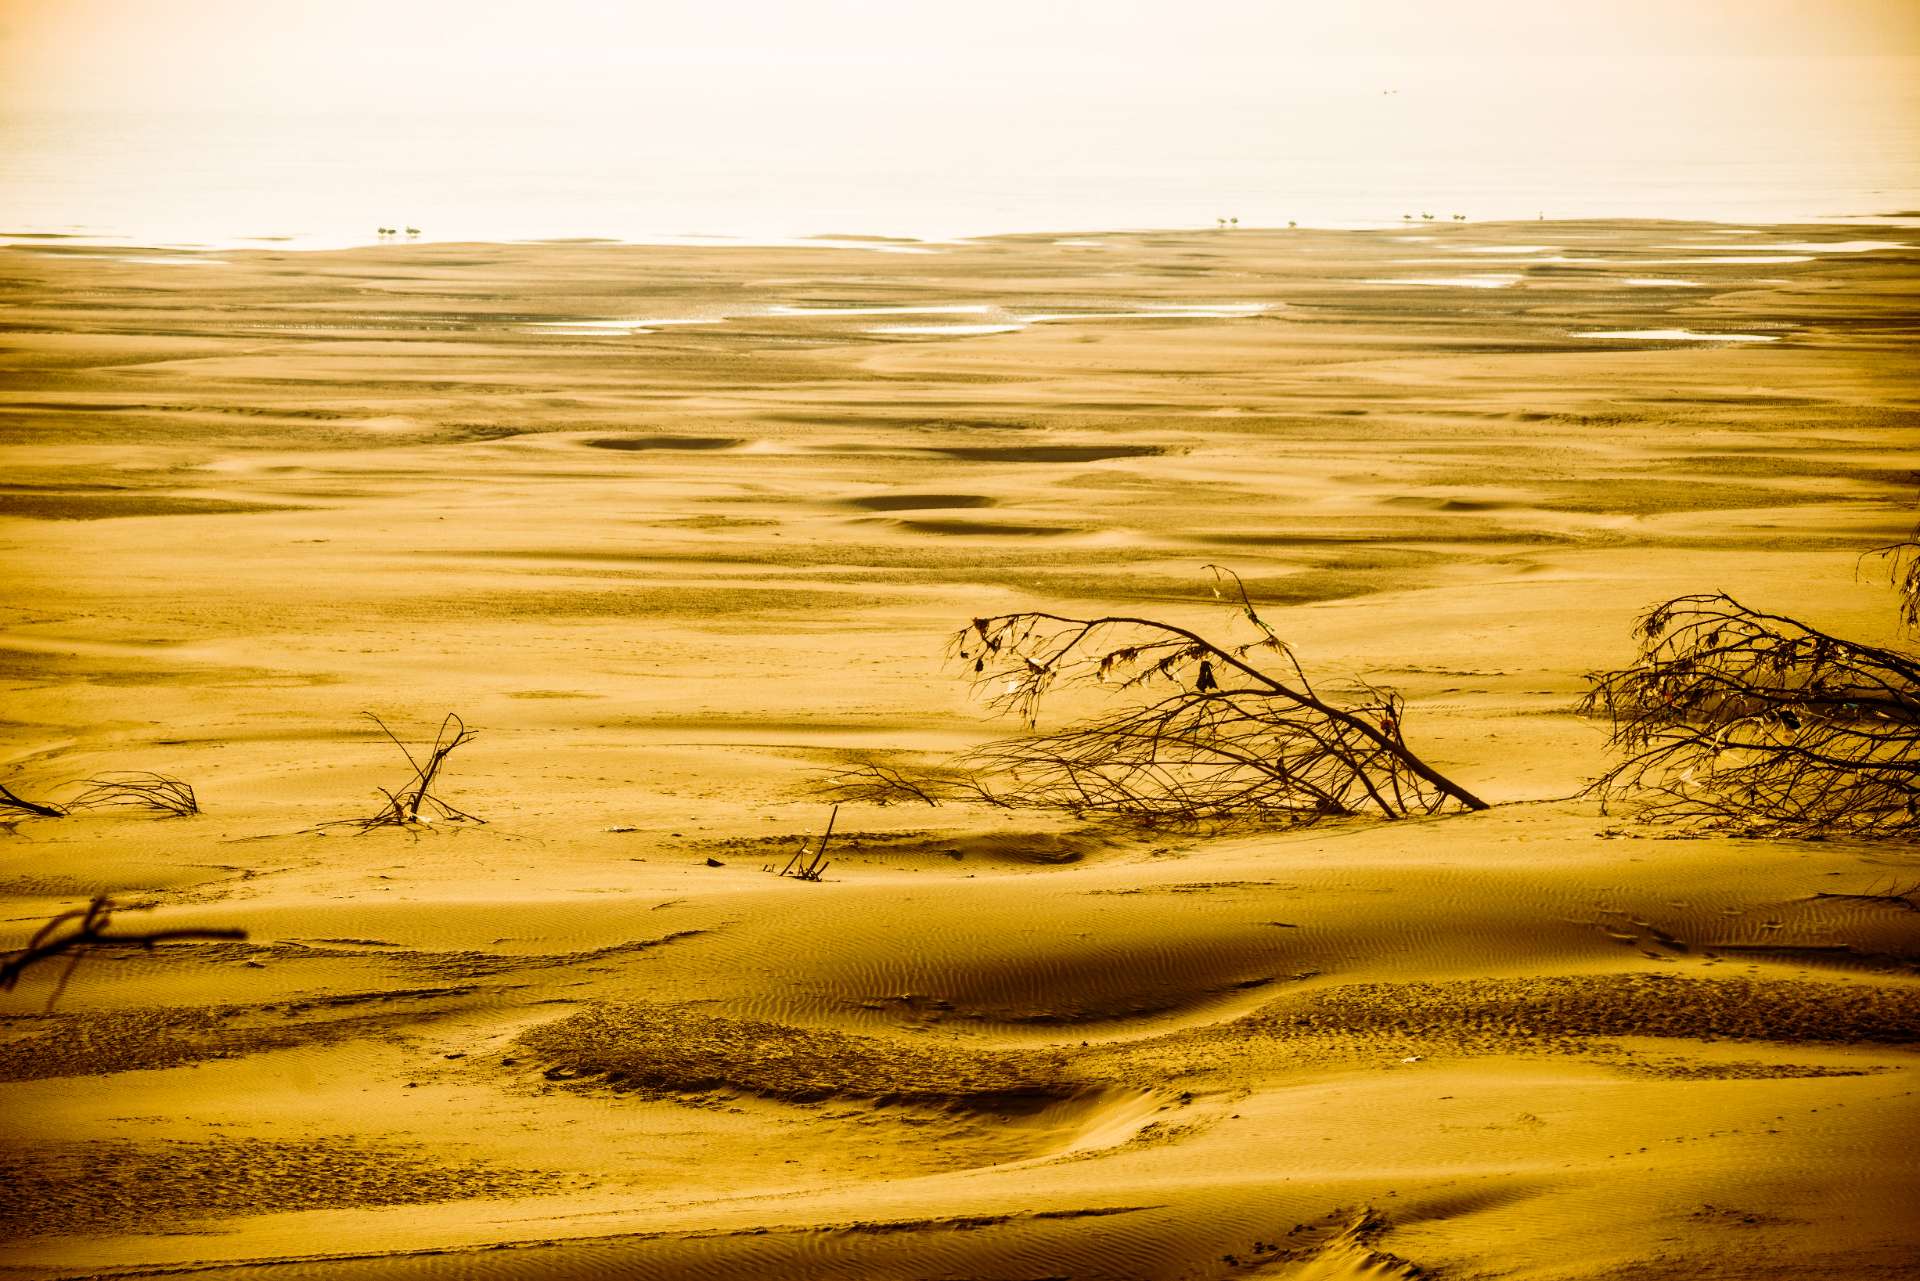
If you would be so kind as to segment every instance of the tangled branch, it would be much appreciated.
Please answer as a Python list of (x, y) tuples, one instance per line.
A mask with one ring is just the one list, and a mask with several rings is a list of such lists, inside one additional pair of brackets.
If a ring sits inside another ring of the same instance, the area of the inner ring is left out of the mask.
[(970, 800), (994, 803), (994, 795), (984, 791), (980, 777), (966, 770), (952, 767), (929, 767), (903, 768), (879, 759), (859, 759), (847, 768), (821, 778), (814, 791), (835, 804), (866, 803), (881, 807), (897, 804), (923, 804), (932, 808), (950, 801)]
[(246, 931), (232, 928), (181, 928), (129, 934), (108, 933), (114, 912), (124, 910), (152, 910), (148, 907), (122, 908), (103, 895), (95, 897), (85, 908), (71, 910), (54, 916), (37, 930), (25, 947), (4, 954), (0, 964), (0, 991), (12, 991), (28, 968), (55, 957), (70, 953), (69, 961), (47, 1001), (49, 1010), (56, 1003), (86, 951), (133, 947), (151, 950), (158, 943), (187, 940), (245, 940)]
[(1920, 631), (1920, 528), (1910, 538), (1871, 549), (1862, 555), (1861, 561), (1878, 560), (1884, 562), (1896, 594), (1898, 612), (1904, 626), (1911, 632)]
[(1646, 816), (1700, 827), (1776, 835), (1814, 835), (1837, 832), (1879, 836), (1920, 831), (1920, 661), (1908, 654), (1842, 640), (1790, 618), (1755, 611), (1722, 594), (1698, 594), (1667, 601), (1643, 616), (1635, 630), (1641, 652), (1632, 667), (1594, 675), (1580, 710), (1610, 718), (1612, 746), (1628, 755), (1589, 787), (1604, 801), (1630, 794), (1646, 799)]
[(85, 780), (85, 789), (68, 802), (71, 809), (84, 809), (123, 805), (146, 809), (178, 817), (200, 813), (195, 791), (190, 784), (178, 778), (151, 772), (141, 771), (101, 775)]
[(365, 716), (401, 751), (414, 771), (414, 782), (396, 791), (380, 789), (388, 803), (372, 816), (342, 821), (342, 825), (365, 831), (384, 826), (415, 827), (443, 820), (484, 824), (485, 820), (456, 808), (432, 792), (432, 788), (451, 753), (477, 736), (457, 714), (447, 713), (423, 762), (375, 713), (365, 712)]
[[(1229, 648), (1175, 624), (1122, 614), (1080, 619), (1036, 610), (976, 619), (952, 637), (948, 653), (971, 668), (973, 683), (995, 709), (1036, 725), (1043, 699), (1062, 686), (1098, 686), (1122, 695), (1160, 695), (1061, 730), (988, 744), (963, 758), (981, 795), (999, 804), (1154, 820), (1258, 819), (1305, 823), (1329, 816), (1367, 814), (1394, 819), (1453, 806), (1482, 810), (1487, 804), (1422, 761), (1402, 741), (1403, 702), (1396, 693), (1362, 683), (1338, 700), (1317, 692), (1291, 650), (1257, 613), (1237, 575), (1210, 565), (1217, 597), (1230, 604), (1248, 639)], [(1255, 665), (1256, 656), (1272, 655), (1279, 673)]]

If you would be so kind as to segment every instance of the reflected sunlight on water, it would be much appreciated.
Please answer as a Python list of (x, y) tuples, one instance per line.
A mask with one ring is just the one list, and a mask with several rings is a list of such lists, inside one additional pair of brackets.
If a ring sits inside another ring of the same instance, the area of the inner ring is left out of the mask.
[[(584, 237), (698, 243), (710, 236), (925, 253), (913, 240), (1023, 231), (1208, 227), (1231, 215), (1243, 226), (1382, 226), (1412, 220), (1653, 217), (1761, 223), (1920, 212), (1919, 58), (1585, 60), (1498, 77), (1468, 60), (1316, 71), (1312, 79), (1131, 86), (1010, 79), (961, 102), (876, 81), (869, 95), (738, 84), (706, 110), (662, 112), (641, 83), (628, 102), (481, 111), (9, 111), (0, 115), (0, 233), (55, 233), (146, 244), (310, 247), (374, 242), (377, 227), (420, 228), (425, 241)], [(1519, 244), (1479, 252), (1543, 256), (1551, 246)]]

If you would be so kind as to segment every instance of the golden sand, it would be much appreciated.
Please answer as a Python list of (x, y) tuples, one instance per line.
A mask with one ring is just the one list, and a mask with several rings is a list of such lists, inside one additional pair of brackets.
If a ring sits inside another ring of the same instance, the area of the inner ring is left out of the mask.
[[(8, 944), (95, 892), (156, 908), (118, 923), (245, 928), (249, 939), (87, 957), (50, 1013), (51, 965), (0, 999), (1, 1276), (32, 1278), (198, 1269), (207, 1277), (1889, 1277), (1918, 1275), (1920, 913), (1870, 894), (1920, 883), (1911, 846), (1665, 837), (1572, 794), (1606, 765), (1603, 728), (1571, 714), (1585, 672), (1625, 662), (1636, 612), (1677, 593), (1714, 589), (1867, 641), (1899, 642), (1891, 595), (1856, 559), (1913, 524), (1915, 248), (1822, 254), (1858, 228), (1786, 228), (1794, 253), (1647, 267), (1714, 229), (1669, 223), (1534, 223), (1380, 231), (1003, 237), (911, 255), (850, 249), (398, 244), (340, 253), (225, 252), (207, 266), (48, 241), (0, 250), (0, 551), (5, 557), (3, 784), (54, 800), (103, 770), (159, 770), (193, 782), (205, 812), (176, 820), (116, 809), (16, 822), (0, 845)], [(1141, 831), (969, 807), (843, 807), (821, 883), (772, 875), (828, 815), (809, 782), (862, 752), (930, 760), (1002, 733), (940, 661), (944, 635), (971, 617), (1029, 607), (1146, 613), (1215, 628), (1206, 562), (1232, 566), (1320, 681), (1363, 676), (1406, 693), (1408, 742), (1495, 807), (1481, 814), (1264, 832)], [(417, 740), (453, 710), (480, 734), (451, 758), (437, 791), (487, 823), (354, 831), (410, 773), (362, 711)]]

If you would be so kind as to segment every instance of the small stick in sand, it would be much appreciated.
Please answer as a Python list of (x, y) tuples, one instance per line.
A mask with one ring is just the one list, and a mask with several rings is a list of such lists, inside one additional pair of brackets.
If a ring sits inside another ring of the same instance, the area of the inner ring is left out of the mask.
[(817, 847), (810, 851), (804, 839), (778, 875), (783, 876), (791, 875), (802, 880), (819, 882), (828, 864), (825, 853), (833, 832), (839, 806), (835, 805), (830, 814), (828, 823)]
[(387, 805), (372, 816), (340, 822), (364, 831), (383, 826), (416, 828), (443, 819), (484, 825), (485, 820), (454, 807), (432, 792), (432, 788), (452, 752), (477, 736), (456, 713), (448, 713), (444, 718), (423, 764), (378, 715), (367, 711), (364, 715), (401, 751), (414, 771), (414, 782), (396, 792), (383, 788), (378, 789), (387, 799)]

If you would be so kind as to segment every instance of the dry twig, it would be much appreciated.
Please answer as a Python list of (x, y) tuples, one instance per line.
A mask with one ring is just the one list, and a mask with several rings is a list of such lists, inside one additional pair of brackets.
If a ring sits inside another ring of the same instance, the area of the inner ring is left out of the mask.
[(839, 806), (835, 805), (832, 810), (824, 833), (817, 845), (810, 850), (804, 839), (777, 875), (784, 876), (791, 875), (801, 880), (817, 882), (821, 880), (825, 869), (828, 865), (825, 854), (833, 832)]
[(382, 809), (368, 817), (341, 821), (341, 825), (365, 831), (384, 826), (417, 827), (443, 820), (484, 825), (485, 820), (456, 808), (433, 793), (432, 789), (450, 753), (476, 736), (456, 713), (448, 713), (443, 719), (431, 748), (426, 751), (424, 762), (374, 713), (366, 711), (365, 715), (405, 756), (415, 775), (413, 782), (397, 791), (379, 789), (388, 801)]
[(69, 962), (57, 981), (46, 1006), (49, 1010), (58, 1000), (86, 951), (133, 947), (150, 949), (163, 942), (190, 940), (245, 940), (246, 931), (232, 928), (181, 928), (130, 934), (108, 933), (113, 913), (124, 910), (151, 910), (151, 906), (119, 908), (105, 895), (95, 897), (86, 907), (58, 914), (42, 925), (25, 947), (5, 954), (0, 963), (0, 991), (12, 991), (28, 968), (55, 957), (70, 954)]
[(1611, 719), (1611, 744), (1627, 757), (1589, 786), (1604, 801), (1630, 794), (1646, 799), (1646, 816), (1707, 829), (1729, 829), (1755, 834), (1811, 836), (1832, 833), (1883, 836), (1920, 831), (1920, 661), (1912, 655), (1835, 638), (1796, 620), (1753, 610), (1722, 594), (1699, 594), (1668, 600), (1642, 617), (1635, 631), (1641, 651), (1632, 667), (1594, 675), (1580, 710)]
[(1880, 560), (1884, 562), (1896, 594), (1898, 612), (1904, 626), (1910, 631), (1920, 631), (1920, 529), (1916, 529), (1911, 538), (1871, 549), (1862, 555), (1861, 560)]

